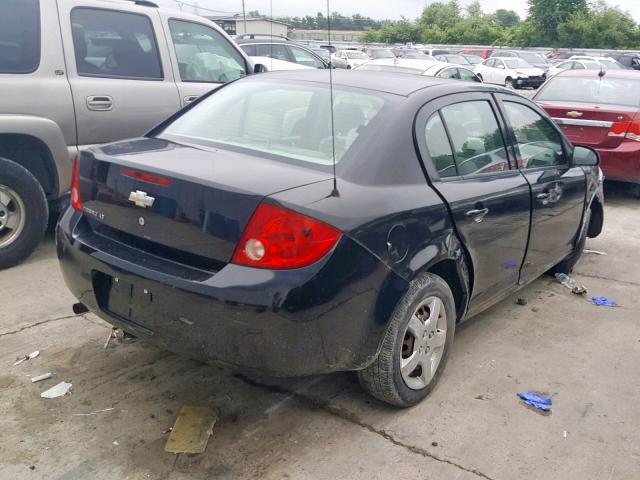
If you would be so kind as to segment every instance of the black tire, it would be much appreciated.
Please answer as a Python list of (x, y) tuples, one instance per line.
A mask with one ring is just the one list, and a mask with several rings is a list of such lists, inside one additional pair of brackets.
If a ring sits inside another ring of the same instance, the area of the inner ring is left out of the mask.
[(553, 275), (560, 273), (570, 274), (583, 255), (583, 252), (585, 248), (587, 236), (591, 219), (591, 209), (589, 208), (586, 213), (580, 236), (572, 253), (558, 264), (551, 269), (549, 273)]
[(511, 77), (507, 77), (505, 80), (505, 87), (508, 88), (512, 89), (516, 89), (516, 86), (513, 80)]
[[(38, 181), (30, 172), (20, 165), (4, 158), (0, 158), (0, 189), (4, 187), (10, 189), (24, 205), (24, 222), (21, 232), (9, 241), (8, 228), (4, 233), (0, 231), (0, 269), (8, 268), (16, 265), (28, 257), (40, 243), (44, 235), (49, 216), (47, 200), (41, 185)], [(3, 238), (7, 241), (7, 245), (2, 246)], [(15, 209), (14, 201), (11, 208)]]
[[(359, 381), (363, 389), (379, 400), (395, 406), (404, 408), (414, 406), (424, 399), (435, 387), (445, 368), (450, 348), (454, 337), (456, 321), (456, 312), (453, 294), (447, 283), (440, 277), (430, 273), (419, 275), (411, 284), (409, 289), (397, 305), (392, 315), (383, 340), (381, 350), (372, 364), (363, 370), (358, 372)], [(412, 317), (422, 302), (431, 297), (436, 297), (442, 301), (446, 315), (446, 337), (440, 361), (433, 376), (425, 388), (417, 389), (409, 388), (402, 375), (400, 365), (407, 328)]]

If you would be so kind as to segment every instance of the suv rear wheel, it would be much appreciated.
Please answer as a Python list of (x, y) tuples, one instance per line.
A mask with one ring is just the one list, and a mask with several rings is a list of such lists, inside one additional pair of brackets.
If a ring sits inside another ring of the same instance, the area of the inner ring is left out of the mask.
[(7, 268), (17, 264), (29, 256), (35, 249), (43, 238), (48, 219), (48, 206), (44, 192), (39, 182), (28, 170), (16, 163), (0, 157), (0, 268)]
[(441, 277), (427, 272), (416, 279), (396, 307), (389, 323), (379, 355), (371, 365), (358, 373), (360, 383), (365, 390), (378, 399), (398, 407), (409, 407), (417, 404), (433, 390), (443, 372), (454, 335), (456, 320), (456, 313), (453, 295), (447, 283)]

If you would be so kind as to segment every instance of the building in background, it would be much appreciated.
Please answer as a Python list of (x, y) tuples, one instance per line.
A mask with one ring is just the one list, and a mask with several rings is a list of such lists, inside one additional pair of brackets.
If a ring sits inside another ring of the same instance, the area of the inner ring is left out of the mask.
[(246, 21), (241, 15), (229, 17), (207, 16), (204, 17), (218, 24), (228, 34), (233, 36), (246, 34), (267, 35), (281, 36), (284, 37), (288, 35), (288, 25), (282, 22), (262, 17), (246, 17)]

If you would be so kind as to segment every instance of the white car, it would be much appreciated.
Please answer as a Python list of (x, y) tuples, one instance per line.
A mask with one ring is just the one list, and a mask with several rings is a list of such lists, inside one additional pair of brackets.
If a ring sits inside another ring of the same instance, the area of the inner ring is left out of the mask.
[(308, 69), (312, 69), (314, 68), (304, 65), (300, 64), (277, 59), (269, 57), (251, 56), (250, 57), (256, 65), (261, 64), (265, 67), (265, 71), (269, 72), (274, 71), (301, 70)]
[(361, 51), (357, 50), (342, 50), (338, 52), (333, 56), (342, 61), (341, 63), (337, 63), (335, 64), (337, 68), (353, 69), (369, 61), (370, 59), (368, 55)]
[(432, 60), (416, 59), (402, 59), (383, 59), (373, 60), (357, 68), (358, 71), (378, 71), (404, 73), (467, 81), (481, 82), (477, 75), (469, 68), (459, 65)]
[(548, 72), (548, 77), (554, 76), (563, 71), (568, 70), (599, 70), (603, 69), (608, 70), (625, 70), (624, 66), (612, 58), (606, 57), (578, 56), (574, 56), (570, 59), (559, 63), (550, 68)]
[(485, 82), (494, 84), (503, 85), (509, 88), (523, 88), (530, 87), (537, 88), (546, 81), (545, 71), (539, 68), (534, 67), (524, 60), (520, 58), (510, 58), (492, 57), (479, 64), (474, 68), (474, 72)]
[(569, 60), (589, 61), (601, 63), (606, 69), (613, 70), (623, 70), (627, 68), (619, 62), (612, 58), (608, 57), (584, 56), (577, 55), (570, 58)]

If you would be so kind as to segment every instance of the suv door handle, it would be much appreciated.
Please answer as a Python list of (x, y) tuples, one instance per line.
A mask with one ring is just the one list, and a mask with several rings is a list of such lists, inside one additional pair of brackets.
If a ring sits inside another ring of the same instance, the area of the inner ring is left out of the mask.
[(481, 223), (486, 215), (490, 212), (488, 208), (483, 208), (481, 209), (476, 209), (466, 212), (466, 216), (471, 218), (477, 223)]
[(111, 111), (113, 108), (113, 98), (110, 96), (101, 95), (103, 96), (88, 96), (86, 99), (87, 109), (94, 111)]
[(550, 197), (550, 193), (546, 192), (545, 193), (541, 193), (537, 194), (536, 198), (539, 200), (543, 201), (544, 200), (548, 200)]
[(185, 106), (191, 103), (199, 98), (199, 96), (197, 95), (188, 95), (183, 98), (183, 102), (184, 106)]

